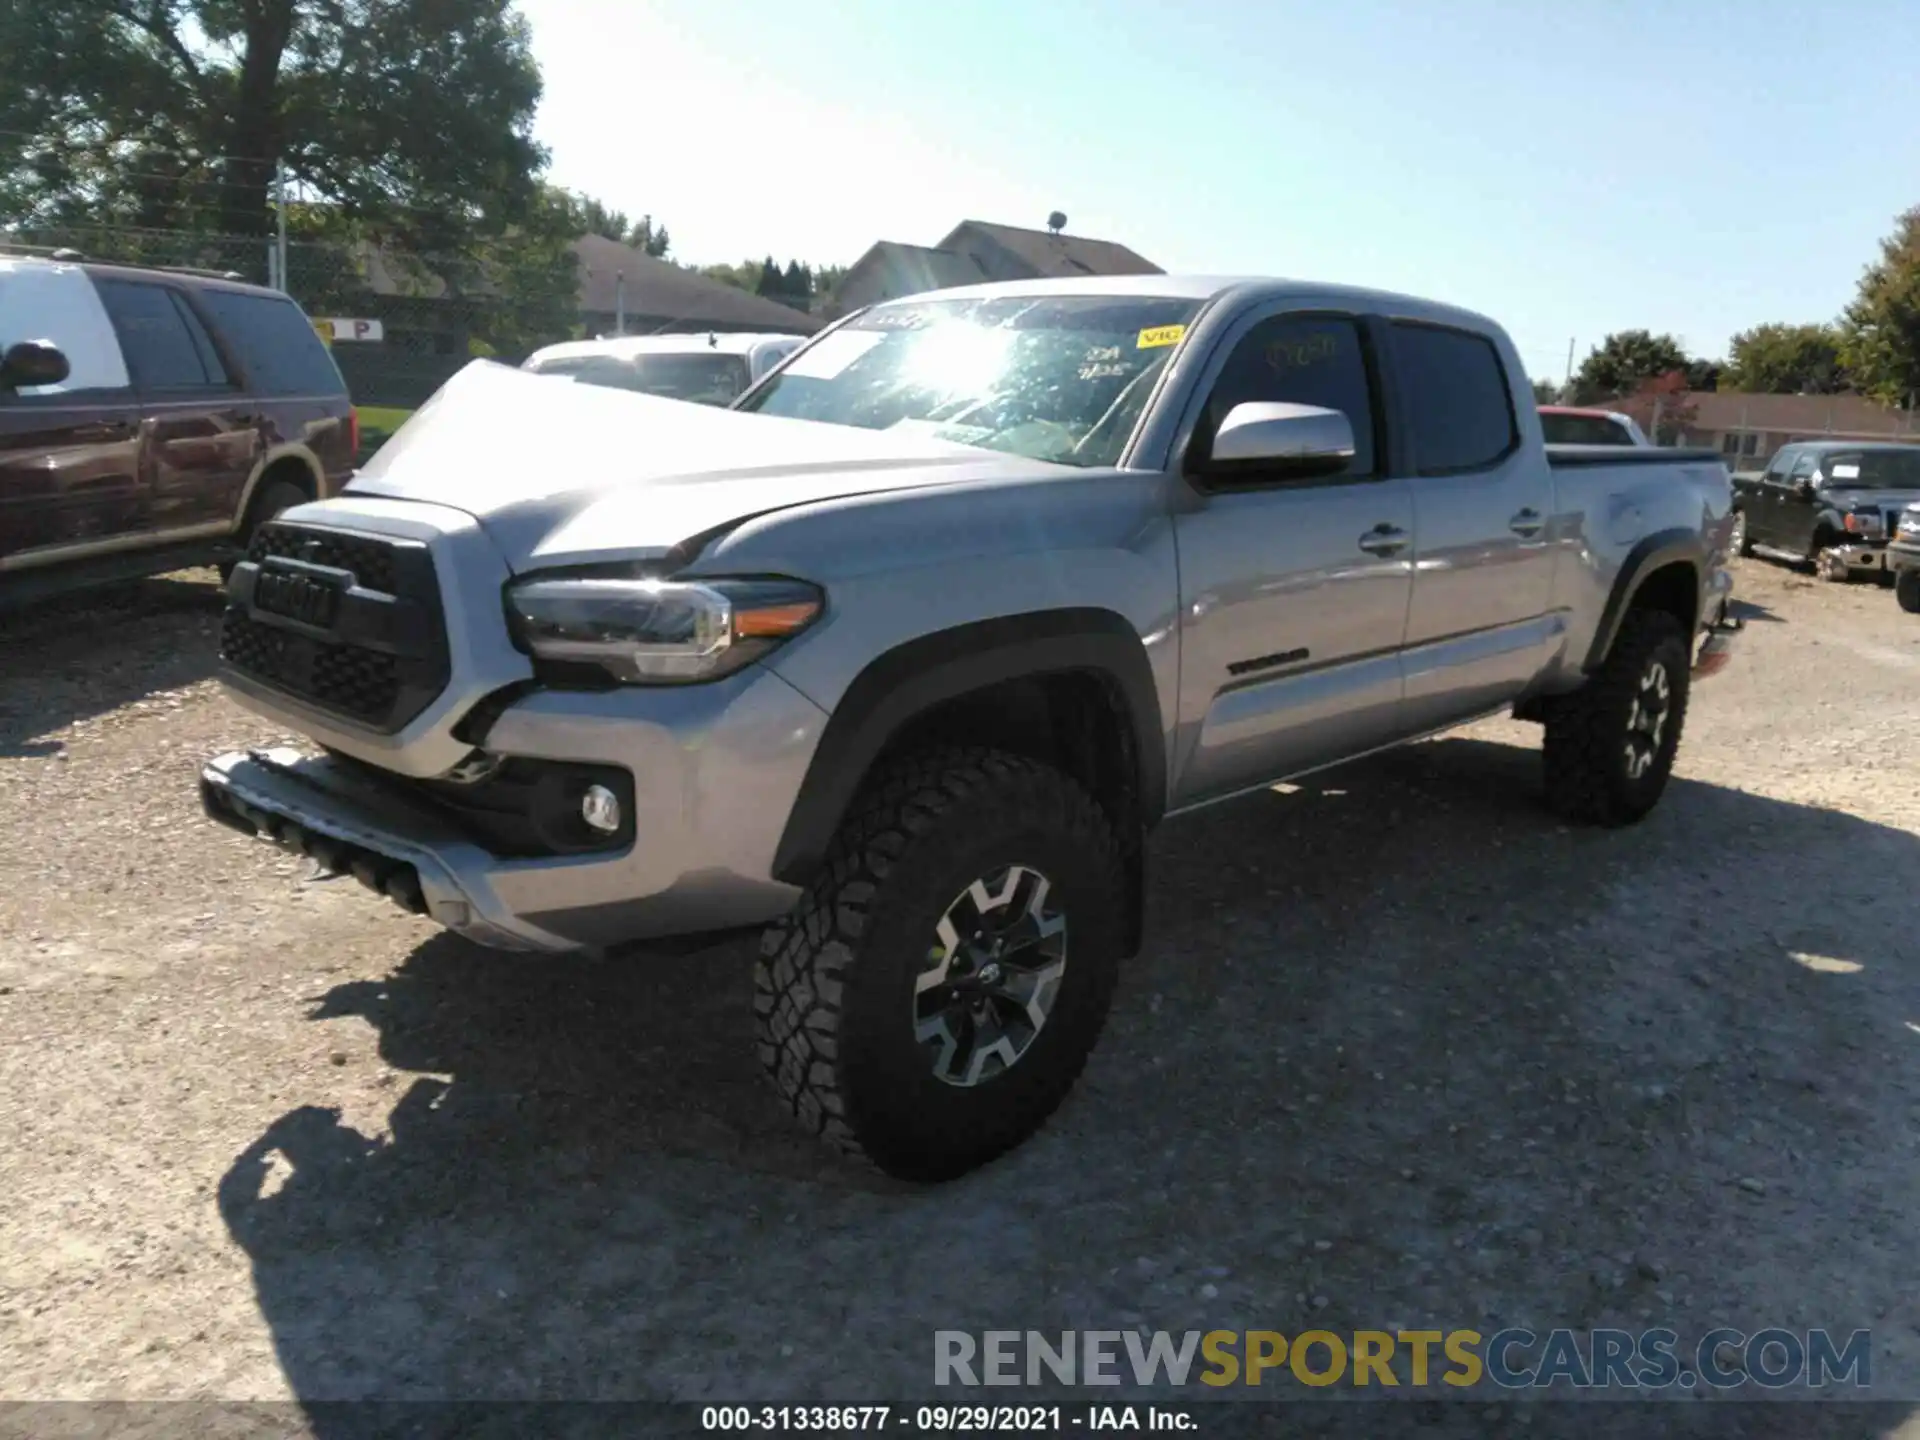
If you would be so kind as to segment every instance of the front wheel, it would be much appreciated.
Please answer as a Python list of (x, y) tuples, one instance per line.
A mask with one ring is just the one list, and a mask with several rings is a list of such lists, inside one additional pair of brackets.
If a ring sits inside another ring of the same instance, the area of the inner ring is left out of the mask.
[(1690, 679), (1690, 654), (1682, 623), (1665, 612), (1638, 610), (1627, 614), (1605, 663), (1582, 689), (1554, 701), (1546, 721), (1543, 752), (1548, 803), (1565, 817), (1581, 823), (1620, 826), (1640, 820), (1657, 805), (1670, 776), (1685, 719)]
[(836, 840), (822, 873), (791, 915), (767, 931), (754, 979), (759, 1058), (781, 1099), (807, 1130), (898, 1177), (922, 1182), (951, 1179), (993, 1159), (1037, 1131), (1074, 1085), (1103, 1026), (1125, 941), (1129, 899), (1119, 839), (1101, 808), (1068, 776), (1030, 759), (992, 750), (945, 750), (908, 758), (877, 777)]
[(1903, 570), (1897, 572), (1894, 583), (1896, 600), (1902, 610), (1908, 613), (1920, 613), (1920, 570)]

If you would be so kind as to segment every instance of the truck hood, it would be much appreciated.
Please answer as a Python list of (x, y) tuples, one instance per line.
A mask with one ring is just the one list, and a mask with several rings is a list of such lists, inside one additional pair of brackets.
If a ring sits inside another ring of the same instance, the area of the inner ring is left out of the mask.
[(478, 520), (514, 571), (657, 557), (769, 511), (853, 495), (995, 479), (1045, 478), (1063, 467), (987, 451), (901, 428), (877, 431), (743, 413), (528, 373), (480, 360), (458, 373), (407, 421), (345, 488), (345, 494), (429, 502), (464, 511)]

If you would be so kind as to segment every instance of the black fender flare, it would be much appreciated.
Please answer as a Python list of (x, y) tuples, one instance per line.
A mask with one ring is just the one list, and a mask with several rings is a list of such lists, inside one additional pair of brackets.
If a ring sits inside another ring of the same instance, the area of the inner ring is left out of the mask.
[(1656, 571), (1674, 562), (1688, 563), (1695, 572), (1696, 593), (1695, 612), (1697, 622), (1707, 579), (1707, 552), (1702, 536), (1695, 529), (1675, 527), (1649, 534), (1634, 545), (1622, 563), (1603, 608), (1583, 669), (1590, 673), (1598, 669), (1607, 659), (1622, 621), (1642, 584)]
[(1164, 810), (1166, 787), (1165, 740), (1158, 693), (1144, 645), (1134, 627), (1116, 612), (1098, 608), (1069, 608), (996, 617), (925, 634), (878, 655), (859, 672), (831, 713), (777, 846), (771, 873), (783, 883), (805, 886), (817, 873), (851, 803), (877, 757), (901, 728), (940, 704), (1008, 680), (1068, 673), (1093, 673), (1111, 684), (1129, 723), (1142, 831), (1157, 822)]

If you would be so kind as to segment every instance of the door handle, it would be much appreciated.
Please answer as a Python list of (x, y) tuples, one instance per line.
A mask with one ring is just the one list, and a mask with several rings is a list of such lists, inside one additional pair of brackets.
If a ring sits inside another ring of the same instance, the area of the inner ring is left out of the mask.
[(1530, 537), (1539, 533), (1544, 527), (1544, 521), (1539, 512), (1528, 506), (1516, 513), (1509, 522), (1510, 530), (1523, 537)]
[(1396, 553), (1407, 546), (1409, 537), (1405, 531), (1386, 523), (1382, 523), (1360, 537), (1357, 543), (1361, 550), (1379, 556), (1388, 556)]

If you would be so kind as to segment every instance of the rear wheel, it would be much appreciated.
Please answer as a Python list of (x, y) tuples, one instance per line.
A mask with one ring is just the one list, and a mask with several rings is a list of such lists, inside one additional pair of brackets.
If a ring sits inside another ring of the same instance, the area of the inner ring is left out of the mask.
[(1689, 691), (1690, 654), (1681, 622), (1666, 612), (1636, 609), (1626, 616), (1606, 662), (1582, 689), (1553, 702), (1546, 719), (1544, 745), (1545, 788), (1549, 804), (1567, 818), (1583, 823), (1616, 826), (1637, 822), (1654, 808), (1666, 787), (1683, 729)]
[(1734, 510), (1732, 520), (1731, 548), (1736, 555), (1742, 557), (1751, 557), (1753, 553), (1753, 545), (1748, 533), (1748, 525), (1747, 518), (1743, 510)]
[(1103, 1026), (1125, 940), (1128, 893), (1118, 837), (1103, 810), (1070, 778), (1033, 760), (992, 750), (945, 750), (907, 759), (878, 776), (837, 840), (821, 875), (791, 915), (768, 931), (754, 976), (759, 1058), (783, 1101), (807, 1130), (901, 1178), (933, 1182), (959, 1176), (1012, 1148), (1040, 1127), (1073, 1086)]
[(1894, 584), (1896, 599), (1902, 610), (1911, 613), (1920, 613), (1920, 570), (1903, 570), (1897, 573)]

